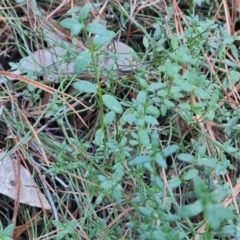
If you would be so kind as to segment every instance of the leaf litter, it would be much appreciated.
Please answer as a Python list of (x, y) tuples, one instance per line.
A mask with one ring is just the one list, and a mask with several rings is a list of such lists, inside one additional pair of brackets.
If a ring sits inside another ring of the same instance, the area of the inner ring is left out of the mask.
[[(0, 155), (0, 193), (11, 198), (15, 200), (18, 199), (20, 203), (35, 207), (42, 208), (46, 210), (51, 210), (51, 207), (44, 195), (40, 191), (37, 185), (34, 181), (31, 175), (27, 169), (21, 165), (19, 165), (17, 160), (8, 156), (6, 152), (1, 152)], [(20, 188), (18, 192), (18, 187)], [(19, 187), (18, 183), (19, 181)]]
[[(63, 40), (63, 38), (51, 30), (50, 27), (43, 23), (42, 27), (42, 31), (45, 39), (50, 47), (48, 48), (38, 50), (21, 59), (17, 70), (12, 71), (13, 74), (19, 75), (26, 72), (31, 71), (36, 75), (40, 75), (44, 77), (45, 80), (52, 81), (56, 81), (57, 76), (62, 74), (71, 75), (76, 75), (76, 70), (75, 64), (77, 64), (77, 58), (69, 59), (66, 61), (67, 48), (69, 48), (70, 44)], [(119, 70), (123, 72), (127, 71), (131, 71), (137, 68), (140, 64), (141, 60), (134, 51), (133, 49), (126, 44), (120, 41), (114, 41), (107, 46), (109, 54), (107, 55), (103, 54), (98, 57), (98, 65), (106, 69)], [(78, 47), (75, 47), (75, 54), (77, 53), (82, 54), (80, 53), (84, 50)], [(5, 80), (1, 79), (0, 82), (1, 83)], [(105, 44), (102, 48), (106, 48)], [(8, 78), (12, 80), (14, 78)]]

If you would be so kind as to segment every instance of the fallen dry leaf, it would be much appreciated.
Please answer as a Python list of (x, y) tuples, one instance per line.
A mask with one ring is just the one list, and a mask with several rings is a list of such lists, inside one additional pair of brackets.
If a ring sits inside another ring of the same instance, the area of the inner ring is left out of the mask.
[(40, 75), (45, 77), (45, 80), (52, 80), (52, 81), (56, 80), (59, 75), (64, 74), (73, 74), (74, 63), (73, 61), (68, 63), (64, 61), (66, 53), (66, 49), (63, 48), (59, 46), (56, 46), (51, 48), (39, 50), (22, 59), (21, 60), (19, 64), (19, 69), (11, 72), (18, 75), (27, 70), (33, 71), (34, 74)]
[[(0, 193), (11, 198), (15, 200), (18, 196), (17, 195), (17, 182), (20, 181), (19, 202), (34, 207), (43, 208), (47, 210), (51, 210), (51, 207), (48, 202), (44, 195), (39, 191), (36, 184), (33, 180), (28, 170), (21, 165), (19, 169), (17, 160), (10, 157), (6, 156), (7, 152), (1, 152), (0, 155)], [(20, 176), (20, 179), (16, 179), (15, 176)]]
[(53, 31), (50, 27), (45, 24), (43, 24), (42, 27), (42, 32), (44, 36), (44, 40), (47, 42), (48, 46), (53, 46), (57, 44), (60, 44), (65, 43), (67, 42), (63, 40), (63, 38)]
[[(55, 33), (47, 26), (44, 23), (42, 26), (42, 30), (46, 40), (48, 41), (50, 48), (43, 49), (36, 51), (28, 56), (21, 59), (18, 69), (11, 72), (18, 75), (28, 70), (33, 71), (34, 76), (35, 74), (43, 76), (45, 80), (51, 81), (55, 81), (62, 74), (74, 75), (74, 68), (76, 57), (72, 59), (69, 59), (66, 54), (67, 52), (67, 48), (71, 46), (59, 36)], [(104, 46), (102, 47), (108, 49), (106, 55), (100, 55), (98, 62), (101, 67), (107, 69), (125, 71), (131, 71), (135, 69), (140, 66), (141, 60), (134, 51), (133, 49), (124, 43), (119, 41), (113, 41), (108, 47)], [(74, 51), (75, 53), (79, 52), (80, 53), (83, 49), (75, 47)], [(4, 82), (4, 79), (0, 79), (0, 83)], [(55, 44), (59, 46), (51, 47)]]
[[(33, 71), (33, 73), (41, 74), (46, 80), (53, 81), (62, 74), (74, 75), (74, 67), (75, 61), (66, 62), (66, 54), (67, 50), (60, 46), (56, 46), (51, 48), (39, 50), (22, 59), (19, 64), (19, 68), (11, 73), (20, 75), (22, 71), (27, 70)], [(111, 49), (116, 58), (116, 60), (113, 59), (113, 57), (104, 55), (99, 57), (99, 63), (102, 68), (109, 69), (124, 71), (131, 71), (135, 69), (139, 66), (141, 61), (139, 57), (137, 56), (134, 57), (135, 54), (133, 49), (127, 45), (123, 43), (118, 41), (114, 41), (111, 45)], [(82, 50), (78, 49), (79, 53)]]
[[(133, 49), (126, 44), (120, 41), (113, 41), (113, 43), (109, 45), (109, 49), (115, 56), (116, 57), (104, 56), (100, 56), (100, 61), (99, 59), (100, 65), (104, 68), (108, 69), (110, 68), (114, 70), (127, 71), (131, 71), (137, 68), (140, 64), (141, 60), (134, 51)], [(117, 58), (116, 59), (116, 60), (113, 59)]]

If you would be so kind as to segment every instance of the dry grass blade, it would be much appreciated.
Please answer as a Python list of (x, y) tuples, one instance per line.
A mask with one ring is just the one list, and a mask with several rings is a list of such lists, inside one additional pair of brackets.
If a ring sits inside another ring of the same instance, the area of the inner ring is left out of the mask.
[[(84, 104), (79, 100), (75, 98), (75, 97), (68, 94), (55, 89), (51, 87), (41, 83), (22, 76), (16, 75), (8, 72), (2, 71), (0, 71), (0, 75), (14, 79), (18, 80), (27, 84), (29, 84), (35, 87), (43, 90), (47, 92), (52, 94), (54, 93), (58, 93), (59, 95), (63, 95), (67, 99), (74, 100), (72, 101), (77, 102), (84, 107), (89, 110), (91, 110), (89, 107)], [(86, 127), (87, 127), (86, 123), (83, 121), (81, 117), (66, 100), (62, 97), (58, 96), (59, 99), (63, 101), (66, 105), (72, 109), (75, 114), (76, 114)]]

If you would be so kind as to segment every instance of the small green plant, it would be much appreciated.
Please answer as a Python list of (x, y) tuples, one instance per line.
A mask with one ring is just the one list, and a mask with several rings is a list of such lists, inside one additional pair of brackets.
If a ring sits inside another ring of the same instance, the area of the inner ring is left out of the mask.
[(3, 240), (13, 240), (11, 239), (13, 238), (9, 237), (13, 231), (14, 229), (14, 224), (9, 224), (4, 230), (1, 223), (0, 225), (1, 226), (0, 233), (0, 239)]
[(65, 239), (75, 239), (75, 240), (79, 239), (80, 236), (76, 233), (76, 228), (78, 224), (78, 222), (74, 220), (70, 221), (66, 224), (64, 224), (58, 221), (54, 220), (52, 222), (54, 226), (60, 230), (54, 237), (54, 239), (58, 240)]

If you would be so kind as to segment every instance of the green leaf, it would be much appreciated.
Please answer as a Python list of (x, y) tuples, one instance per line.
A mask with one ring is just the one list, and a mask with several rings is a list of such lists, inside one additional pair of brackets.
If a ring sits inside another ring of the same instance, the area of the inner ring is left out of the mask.
[(153, 214), (152, 210), (146, 207), (144, 207), (140, 206), (139, 208), (138, 206), (138, 210), (140, 213), (141, 214), (144, 216), (149, 217), (151, 217)]
[(144, 79), (140, 77), (136, 76), (137, 81), (138, 81), (142, 88), (144, 88), (144, 89), (148, 87), (148, 84), (145, 79)]
[(146, 113), (156, 118), (156, 119), (160, 116), (160, 112), (159, 109), (151, 105), (149, 105), (148, 107), (147, 105)]
[(3, 232), (4, 232), (5, 235), (9, 236), (13, 231), (15, 227), (15, 225), (13, 224), (8, 225), (6, 228), (5, 228)]
[(231, 195), (231, 192), (229, 188), (229, 183), (226, 183), (222, 185), (222, 190), (220, 190), (214, 191), (210, 193), (210, 197), (213, 203), (218, 203), (224, 200), (224, 198), (226, 198), (230, 193)]
[[(172, 86), (170, 90), (171, 95), (175, 97), (176, 98), (184, 97), (183, 96), (181, 92), (183, 89), (182, 87), (178, 86)], [(175, 105), (175, 104), (167, 99), (163, 101), (165, 102), (164, 103), (169, 107), (174, 107)]]
[(156, 129), (154, 129), (154, 131), (152, 133), (151, 138), (151, 142), (154, 153), (155, 152), (158, 150), (159, 142), (159, 137), (158, 133)]
[[(14, 240), (10, 237), (9, 237), (5, 236), (2, 240)], [(24, 1), (25, 1), (26, 0), (24, 0)]]
[(119, 147), (123, 147), (127, 144), (128, 140), (128, 138), (124, 136), (121, 138), (120, 144), (119, 142)]
[(202, 198), (206, 196), (206, 194), (210, 194), (208, 192), (208, 190), (205, 184), (202, 179), (201, 179), (198, 177), (194, 178), (193, 181), (194, 191), (198, 198)]
[(104, 137), (104, 133), (102, 129), (98, 129), (95, 134), (95, 138), (94, 143), (99, 146), (101, 146), (103, 143)]
[(173, 75), (178, 73), (180, 71), (181, 67), (180, 68), (179, 64), (169, 62), (171, 61), (166, 61), (164, 65), (166, 70), (167, 75), (169, 76), (173, 76)]
[(157, 92), (157, 96), (162, 97), (163, 97), (163, 98), (167, 96), (168, 92), (167, 90), (162, 90), (164, 89), (160, 90)]
[(122, 107), (118, 100), (111, 95), (106, 94), (104, 95), (103, 95), (102, 99), (104, 103), (106, 106), (107, 107), (112, 111), (114, 111), (116, 113), (121, 114), (123, 111)]
[(140, 129), (138, 132), (138, 137), (139, 141), (143, 146), (148, 147), (150, 145), (150, 141), (149, 136), (146, 130)]
[(156, 118), (155, 118), (151, 116), (146, 115), (146, 116), (143, 117), (144, 121), (147, 123), (154, 125), (158, 125), (159, 123)]
[(167, 168), (167, 165), (165, 160), (162, 156), (161, 153), (156, 153), (155, 158), (155, 162), (161, 167), (165, 169)]
[(153, 168), (149, 162), (145, 163), (144, 162), (143, 166), (145, 169), (152, 173), (154, 172)]
[(58, 233), (57, 234), (56, 236), (55, 234), (55, 239), (58, 240), (62, 240), (65, 236), (67, 233), (67, 231), (65, 230), (63, 230)]
[(239, 58), (238, 51), (237, 47), (233, 44), (231, 46), (231, 51), (235, 59), (238, 59)]
[(206, 230), (203, 234), (202, 239), (205, 240), (214, 240), (214, 239), (211, 232), (206, 232)]
[(109, 142), (106, 143), (106, 146), (110, 149), (115, 151), (117, 148), (115, 144), (115, 143), (109, 141)]
[(67, 225), (67, 229), (69, 234), (74, 234), (76, 228), (78, 224), (78, 221), (76, 220), (72, 220), (68, 222)]
[(181, 184), (181, 179), (177, 178), (173, 178), (175, 179), (171, 179), (168, 183), (169, 187), (173, 189), (177, 187)]
[(228, 38), (224, 38), (223, 43), (225, 45), (232, 43), (233, 43), (234, 40), (233, 37), (226, 37)]
[(175, 50), (179, 47), (178, 42), (178, 35), (174, 34), (171, 40), (171, 44), (174, 51)]
[(184, 180), (189, 180), (194, 178), (198, 176), (198, 173), (199, 171), (195, 169), (192, 169), (190, 170), (183, 176)]
[(137, 203), (141, 203), (146, 200), (145, 197), (141, 195), (141, 196), (134, 197), (131, 201), (131, 203), (135, 203), (133, 204)]
[(96, 35), (105, 36), (109, 35), (109, 32), (112, 32), (108, 30), (107, 31), (106, 27), (103, 26), (103, 25), (96, 23), (89, 23), (86, 28), (87, 31), (91, 33)]
[(161, 220), (163, 221), (167, 221), (174, 222), (178, 220), (179, 220), (179, 216), (171, 214), (164, 214), (161, 216)]
[(97, 176), (99, 181), (101, 182), (105, 182), (109, 180), (104, 176), (103, 175), (99, 175)]
[(101, 204), (103, 199), (103, 195), (101, 193), (97, 198), (95, 202), (96, 206), (100, 205)]
[(219, 204), (208, 204), (204, 212), (205, 219), (208, 220), (209, 223), (211, 227), (215, 230), (219, 229), (223, 220), (232, 220), (234, 217), (233, 212), (229, 209), (224, 207)]
[(74, 72), (75, 74), (79, 74), (85, 70), (87, 68), (91, 61), (91, 54), (89, 50), (84, 50), (86, 51), (82, 51), (79, 55), (75, 62), (74, 67)]
[(203, 1), (204, 0), (194, 0), (194, 4), (195, 2), (198, 6), (202, 6), (201, 5)]
[(137, 146), (139, 144), (138, 141), (134, 140), (130, 140), (129, 143), (131, 146)]
[(224, 60), (225, 64), (226, 64), (231, 67), (237, 67), (239, 66), (235, 63), (227, 59)]
[(149, 40), (145, 35), (143, 38), (143, 45), (147, 50), (149, 47)]
[(56, 220), (52, 220), (52, 224), (56, 227), (59, 228), (64, 228), (64, 224), (63, 224), (59, 221)]
[[(168, 109), (172, 107), (175, 107), (175, 104), (173, 102), (166, 99), (165, 98), (164, 103), (168, 108)], [(172, 86), (172, 88), (173, 88), (173, 87)]]
[(128, 222), (127, 224), (126, 222), (126, 227), (131, 229), (135, 229), (136, 227), (136, 223), (132, 222)]
[(161, 37), (161, 35), (162, 31), (160, 27), (158, 26), (155, 30), (153, 35), (153, 39), (156, 41), (160, 39)]
[(100, 186), (101, 188), (105, 190), (109, 190), (112, 189), (113, 185), (114, 187), (115, 182), (111, 180), (103, 182), (100, 184)]
[(143, 127), (144, 125), (144, 119), (140, 117), (138, 118), (137, 118), (135, 122), (138, 127)]
[(76, 6), (78, 7), (74, 7), (67, 11), (67, 14), (72, 14), (76, 13), (80, 11), (80, 7)]
[(101, 35), (96, 35), (93, 39), (93, 43), (95, 46), (99, 46), (106, 43), (110, 41), (115, 37), (115, 33), (113, 31), (109, 31), (109, 34), (108, 35), (100, 36)]
[(143, 90), (139, 92), (137, 96), (137, 100), (138, 102), (143, 104), (146, 103), (147, 99), (147, 92), (144, 90)]
[(154, 176), (154, 182), (161, 191), (164, 187), (163, 183), (159, 176)]
[(179, 148), (179, 146), (177, 145), (171, 145), (169, 146), (168, 146), (162, 150), (162, 155), (165, 157), (167, 157), (171, 155), (176, 152)]
[(118, 204), (120, 205), (122, 201), (122, 188), (120, 184), (117, 184), (115, 188), (113, 189), (112, 194), (112, 195), (114, 199), (117, 203)]
[(239, 118), (240, 117), (236, 116), (232, 118), (231, 118), (225, 126), (225, 132), (226, 132), (232, 129), (234, 125), (235, 126), (237, 123)]
[(211, 158), (201, 158), (197, 160), (198, 164), (202, 166), (211, 167), (216, 167), (217, 164), (215, 159)]
[(193, 155), (189, 154), (180, 154), (177, 156), (179, 160), (186, 162), (192, 163), (194, 161), (195, 157)]
[(77, 36), (80, 32), (84, 26), (84, 25), (80, 23), (77, 19), (69, 18), (67, 18), (65, 19), (61, 21), (60, 20), (60, 25), (65, 28), (70, 30), (72, 35), (75, 36)]
[(81, 80), (77, 80), (79, 81), (73, 83), (73, 87), (80, 92), (91, 93), (96, 93), (97, 90), (95, 85), (92, 83), (88, 81)]
[(122, 116), (122, 120), (126, 122), (131, 124), (131, 123), (135, 122), (136, 118), (136, 115), (134, 114), (126, 114)]
[(82, 21), (86, 20), (87, 17), (89, 12), (92, 8), (93, 6), (90, 4), (88, 3), (84, 5), (81, 9), (79, 13), (79, 17)]
[(113, 179), (116, 181), (121, 181), (122, 178), (124, 174), (124, 169), (121, 163), (118, 163), (114, 165), (113, 168), (115, 171), (112, 176), (112, 180)]
[(153, 83), (149, 85), (148, 90), (152, 92), (153, 92), (162, 88), (163, 84), (160, 82), (156, 82), (158, 83)]
[(195, 216), (199, 214), (203, 211), (203, 206), (201, 201), (199, 200), (195, 201), (194, 203), (187, 205), (183, 207), (179, 210), (178, 215), (184, 218), (187, 218)]
[(144, 113), (144, 108), (143, 104), (137, 104), (136, 108), (137, 107), (136, 111), (137, 109), (137, 113), (136, 113), (138, 116), (137, 120), (138, 118), (139, 120), (140, 116), (142, 116)]
[(202, 99), (210, 99), (210, 94), (206, 91), (201, 88), (197, 88), (199, 89), (194, 90), (194, 92), (196, 95), (198, 97)]
[[(227, 237), (231, 235), (232, 236), (236, 236), (237, 234), (237, 228), (235, 224), (232, 224), (228, 225), (221, 227), (220, 231), (218, 231), (218, 236), (223, 237)], [(238, 239), (240, 235), (239, 234), (238, 232)]]
[(105, 126), (109, 124), (114, 121), (115, 117), (115, 112), (111, 111), (107, 113), (104, 115), (103, 121)]
[(141, 165), (150, 161), (150, 157), (148, 156), (139, 156), (134, 158), (128, 162), (128, 166), (131, 167), (137, 166)]
[(160, 108), (161, 112), (161, 115), (164, 117), (165, 116), (167, 112), (167, 108), (166, 105), (162, 104)]

